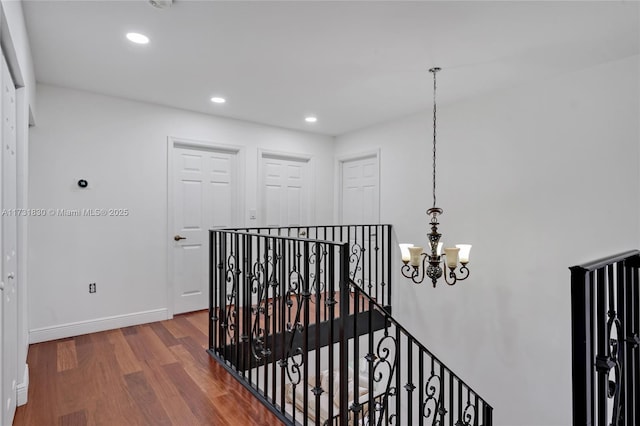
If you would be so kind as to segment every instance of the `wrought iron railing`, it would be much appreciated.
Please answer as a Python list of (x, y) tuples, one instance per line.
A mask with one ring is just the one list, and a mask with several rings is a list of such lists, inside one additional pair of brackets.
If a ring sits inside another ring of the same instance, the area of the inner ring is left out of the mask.
[(367, 424), (478, 426), (492, 425), (492, 408), (467, 385), (393, 319), (390, 309), (391, 227), (387, 225), (272, 228), (211, 231), (211, 311), (209, 353), (223, 365), (286, 424), (343, 425)]
[(367, 293), (384, 306), (391, 305), (391, 267), (392, 253), (391, 249), (392, 229), (391, 225), (381, 224), (371, 224), (367, 225), (334, 225), (312, 226), (266, 227), (241, 228), (235, 229), (247, 233), (276, 236), (349, 243), (349, 251), (348, 258), (349, 264), (349, 277)]
[(640, 294), (638, 271), (640, 264), (640, 251), (634, 250), (586, 264), (571, 267), (572, 329), (573, 379), (573, 425), (622, 426), (636, 426), (640, 424)]
[[(365, 360), (365, 382), (368, 386), (368, 396), (377, 396), (373, 389), (380, 388), (382, 397), (374, 412), (369, 411), (360, 424), (407, 425), (445, 425), (468, 426), (492, 425), (492, 407), (392, 317), (390, 313), (355, 286), (351, 289), (354, 298), (363, 298), (367, 303), (355, 305), (350, 312), (341, 312), (347, 323), (353, 323), (353, 328), (358, 328), (360, 322), (365, 321), (368, 329), (377, 329), (350, 342), (348, 359), (354, 363), (358, 360)], [(358, 420), (358, 403), (363, 404), (356, 397), (353, 404), (348, 406), (349, 416)], [(374, 325), (377, 317), (383, 318), (384, 327), (378, 329)], [(365, 404), (373, 404), (373, 399), (364, 399)]]

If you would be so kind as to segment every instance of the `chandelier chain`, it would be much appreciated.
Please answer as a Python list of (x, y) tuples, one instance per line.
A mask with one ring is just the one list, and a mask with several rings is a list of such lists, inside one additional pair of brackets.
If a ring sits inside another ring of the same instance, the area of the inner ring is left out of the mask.
[(436, 208), (436, 133), (437, 135), (436, 128), (436, 74), (439, 69), (435, 68), (430, 70), (433, 74), (433, 146), (432, 150), (433, 154), (433, 173), (432, 177), (433, 187), (433, 208)]

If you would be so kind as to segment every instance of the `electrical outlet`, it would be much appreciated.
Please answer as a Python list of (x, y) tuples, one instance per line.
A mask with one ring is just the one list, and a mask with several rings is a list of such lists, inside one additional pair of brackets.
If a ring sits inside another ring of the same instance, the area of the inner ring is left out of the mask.
[(96, 293), (96, 283), (90, 283), (89, 286), (89, 293)]

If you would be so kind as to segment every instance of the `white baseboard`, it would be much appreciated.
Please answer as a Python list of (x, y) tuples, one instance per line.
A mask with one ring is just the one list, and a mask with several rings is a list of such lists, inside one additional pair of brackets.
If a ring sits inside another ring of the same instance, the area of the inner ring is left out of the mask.
[(22, 382), (17, 385), (16, 396), (16, 400), (17, 406), (21, 406), (26, 404), (28, 399), (29, 377), (29, 373), (28, 364), (25, 364), (24, 373)]
[(89, 320), (34, 329), (29, 331), (29, 340), (30, 344), (76, 336), (80, 335), (136, 325), (165, 320), (170, 318), (167, 308), (162, 308), (153, 310), (100, 318)]

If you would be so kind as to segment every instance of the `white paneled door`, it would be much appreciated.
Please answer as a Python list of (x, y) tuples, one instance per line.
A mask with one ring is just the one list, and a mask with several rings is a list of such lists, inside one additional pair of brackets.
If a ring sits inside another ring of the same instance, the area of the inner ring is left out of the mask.
[(1, 375), (2, 389), (2, 425), (11, 425), (16, 408), (16, 393), (18, 369), (17, 364), (18, 337), (17, 294), (17, 217), (14, 213), (17, 205), (16, 144), (16, 98), (15, 87), (3, 56), (1, 77), (2, 85), (2, 202), (3, 214), (1, 218), (2, 268), (0, 284), (2, 297), (1, 319), (2, 323)]
[(340, 161), (341, 173), (341, 220), (343, 224), (374, 224), (379, 223), (380, 214), (379, 197), (379, 161), (377, 155), (375, 155)]
[(239, 208), (238, 179), (238, 152), (212, 149), (190, 146), (174, 145), (172, 151), (173, 175), (173, 233), (170, 237), (173, 248), (173, 270), (174, 314), (204, 309), (208, 307), (208, 267), (209, 241), (208, 230), (215, 227), (237, 226), (242, 215)]
[(310, 224), (312, 204), (310, 193), (310, 166), (309, 159), (267, 154), (263, 153), (261, 159), (262, 181), (261, 206), (262, 218), (261, 223), (266, 226), (293, 226)]

